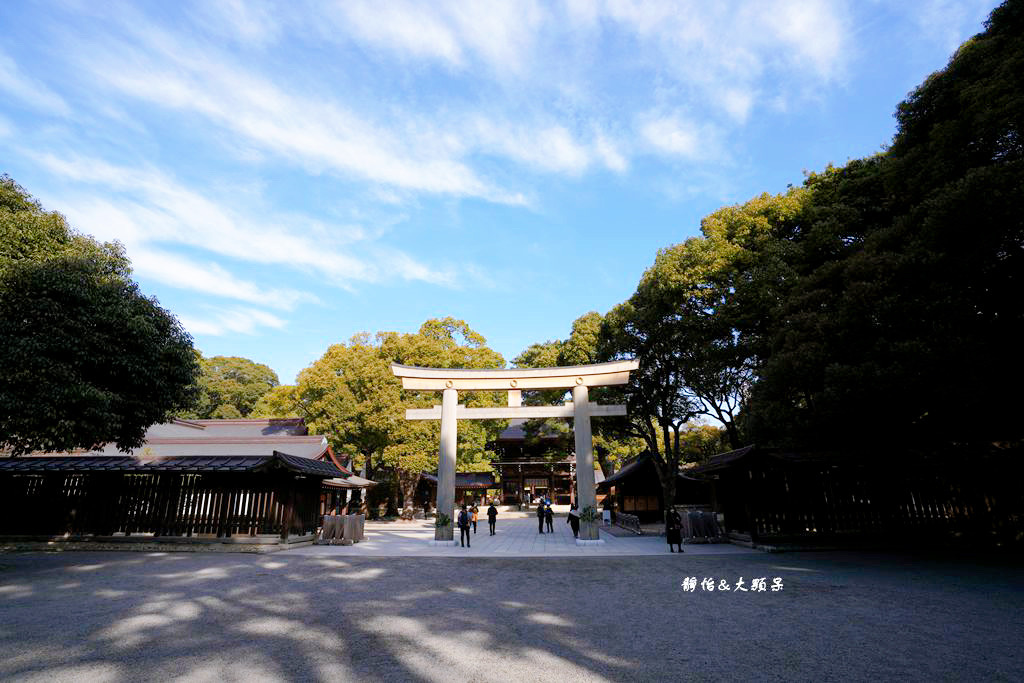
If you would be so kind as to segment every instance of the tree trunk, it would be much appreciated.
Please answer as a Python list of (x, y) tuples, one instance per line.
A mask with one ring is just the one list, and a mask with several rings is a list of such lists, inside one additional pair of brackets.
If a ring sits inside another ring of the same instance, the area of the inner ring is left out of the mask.
[(727, 434), (727, 436), (731, 449), (735, 450), (741, 448), (742, 446), (739, 433), (733, 421), (723, 421)]
[(595, 449), (595, 454), (602, 472), (605, 478), (609, 477), (613, 472), (612, 466), (606, 453), (599, 449)]
[(412, 520), (414, 516), (414, 499), (415, 493), (420, 477), (420, 471), (409, 472), (404, 470), (398, 470), (397, 474), (402, 495), (403, 501), (403, 508), (401, 512), (401, 518), (404, 520)]
[(400, 489), (398, 478), (398, 472), (392, 467), (391, 475), (391, 479), (385, 506), (385, 516), (390, 517), (397, 517), (399, 513), (397, 506), (397, 496)]
[(663, 521), (667, 523), (669, 511), (671, 510), (674, 503), (677, 480), (677, 475), (673, 472), (668, 472), (666, 476), (661, 477), (663, 500)]

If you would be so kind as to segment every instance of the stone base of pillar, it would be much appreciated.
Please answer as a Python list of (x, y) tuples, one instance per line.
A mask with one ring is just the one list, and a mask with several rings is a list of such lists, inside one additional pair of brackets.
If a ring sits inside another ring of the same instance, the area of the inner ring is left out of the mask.
[(434, 546), (446, 546), (444, 547), (459, 546), (459, 541), (457, 540), (430, 540), (427, 545)]
[(602, 545), (606, 542), (602, 539), (592, 540), (576, 539), (575, 543), (578, 546), (583, 546)]

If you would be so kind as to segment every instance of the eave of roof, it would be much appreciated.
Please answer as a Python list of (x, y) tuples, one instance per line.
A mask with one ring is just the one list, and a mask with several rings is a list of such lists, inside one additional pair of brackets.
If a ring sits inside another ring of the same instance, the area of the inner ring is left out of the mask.
[(131, 456), (76, 456), (9, 458), (0, 460), (0, 472), (30, 474), (52, 472), (79, 473), (96, 472), (219, 472), (257, 472), (280, 468), (301, 474), (325, 477), (343, 477), (347, 474), (330, 463), (274, 451), (272, 455), (250, 456), (173, 456), (150, 458), (139, 458)]

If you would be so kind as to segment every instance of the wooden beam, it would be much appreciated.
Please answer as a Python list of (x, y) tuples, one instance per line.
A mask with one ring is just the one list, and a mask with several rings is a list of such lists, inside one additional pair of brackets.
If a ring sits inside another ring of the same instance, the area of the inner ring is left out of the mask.
[(532, 390), (545, 389), (570, 389), (577, 385), (594, 386), (602, 386), (623, 385), (629, 383), (629, 371), (588, 375), (546, 377), (530, 377), (519, 379), (453, 378), (445, 379), (402, 377), (403, 388), (409, 390), (432, 391), (441, 391), (447, 388), (470, 391), (488, 391), (507, 390), (512, 388)]
[[(572, 418), (574, 414), (574, 405), (570, 402), (559, 406), (546, 406), (469, 408), (463, 405), (458, 405), (456, 411), (456, 419), (525, 419), (548, 418)], [(625, 405), (601, 405), (592, 402), (588, 406), (590, 415), (595, 417), (610, 416), (623, 416), (627, 414)], [(406, 420), (432, 420), (441, 418), (441, 406), (436, 405), (426, 409), (406, 409)]]

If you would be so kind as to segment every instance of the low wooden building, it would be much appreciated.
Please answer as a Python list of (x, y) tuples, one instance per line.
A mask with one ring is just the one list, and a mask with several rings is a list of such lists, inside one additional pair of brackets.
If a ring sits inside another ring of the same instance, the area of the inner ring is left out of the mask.
[(208, 540), (257, 542), (292, 542), (312, 539), (319, 522), (320, 494), (323, 480), (346, 475), (331, 463), (273, 451), (270, 455), (133, 457), (89, 455), (0, 459), (0, 535), (19, 537), (112, 540), (146, 538), (158, 541)]
[(705, 478), (713, 486), (717, 510), (723, 514), (725, 527), (734, 536), (765, 544), (801, 542), (820, 543), (887, 539), (902, 543), (958, 538), (1020, 544), (1024, 539), (1024, 494), (1019, 482), (1024, 474), (1024, 451), (995, 447), (951, 450), (939, 453), (896, 451), (854, 452), (799, 452), (750, 446), (713, 457), (709, 462), (693, 470), (693, 476)]
[(495, 453), (490, 464), (497, 470), (500, 481), (500, 496), (502, 504), (515, 505), (531, 500), (547, 498), (557, 505), (567, 505), (574, 501), (575, 475), (575, 460), (569, 436), (545, 430), (537, 435), (528, 435), (523, 420), (510, 420), (509, 425), (494, 442), (489, 443), (487, 448)]
[[(665, 509), (663, 488), (651, 455), (645, 452), (610, 475), (597, 485), (597, 492), (612, 496), (615, 510), (637, 516), (642, 523), (660, 522), (664, 520)], [(706, 482), (692, 479), (682, 471), (677, 474), (675, 498), (672, 505), (701, 506), (711, 504), (711, 489)]]
[[(495, 483), (493, 472), (455, 472), (456, 505), (485, 500), (488, 496), (490, 491), (495, 491), (500, 487)], [(418, 483), (415, 498), (415, 503), (417, 507), (432, 509), (436, 500), (438, 480), (436, 474), (423, 472)]]
[[(122, 460), (126, 456), (113, 443), (92, 451), (77, 451), (70, 453), (37, 453), (27, 456), (26, 460), (66, 457), (88, 459), (92, 462), (117, 462), (121, 468), (131, 463), (179, 462), (174, 459), (187, 458), (181, 462), (202, 463), (205, 473), (211, 476), (230, 471), (238, 471), (237, 463), (266, 463), (268, 458), (279, 456), (327, 465), (321, 471), (334, 473), (329, 476), (316, 478), (320, 489), (316, 499), (316, 513), (321, 515), (343, 508), (354, 491), (358, 492), (376, 483), (354, 476), (333, 452), (325, 436), (311, 434), (301, 418), (280, 419), (174, 420), (148, 428), (144, 444), (128, 453), (131, 461)], [(95, 458), (122, 458), (114, 461), (102, 461)]]

